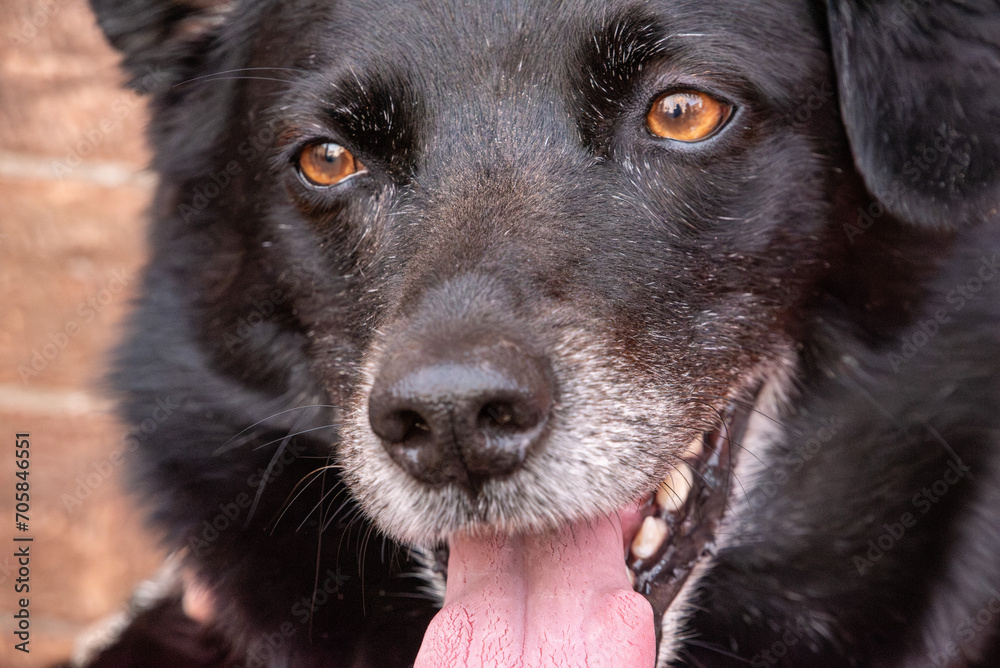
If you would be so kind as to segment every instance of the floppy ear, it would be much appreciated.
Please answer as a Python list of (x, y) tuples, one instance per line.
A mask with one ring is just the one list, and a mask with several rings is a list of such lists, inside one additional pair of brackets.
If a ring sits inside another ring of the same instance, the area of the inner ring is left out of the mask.
[(829, 23), (842, 114), (856, 164), (870, 191), (896, 216), (914, 223), (944, 227), (986, 220), (1000, 220), (1000, 3), (996, 0), (829, 0)]
[(145, 92), (158, 89), (175, 82), (185, 62), (193, 56), (208, 49), (211, 35), (223, 24), (226, 13), (234, 3), (230, 0), (91, 0), (98, 22), (111, 44), (124, 54), (124, 65), (133, 75), (132, 86)]

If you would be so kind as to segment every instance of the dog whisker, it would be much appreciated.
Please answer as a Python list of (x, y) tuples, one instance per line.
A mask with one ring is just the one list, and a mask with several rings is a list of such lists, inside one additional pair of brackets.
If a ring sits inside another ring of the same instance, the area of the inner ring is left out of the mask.
[(304, 75), (309, 73), (306, 71), (293, 68), (275, 67), (246, 67), (210, 73), (187, 79), (174, 85), (175, 88), (194, 83), (219, 80), (262, 80), (273, 81), (283, 83), (292, 83), (298, 78), (281, 79), (269, 77), (251, 76), (234, 76), (249, 72), (286, 72), (298, 75)]
[[(309, 405), (295, 406), (272, 414), (246, 427), (226, 441), (223, 445), (218, 447), (213, 453), (217, 456), (225, 453), (234, 448), (240, 447), (254, 438), (253, 432), (256, 428), (269, 422), (275, 418), (289, 413), (311, 409), (329, 409), (338, 410), (339, 407), (326, 404), (311, 404)], [(252, 434), (246, 438), (246, 439), (234, 444), (235, 440), (248, 433)]]

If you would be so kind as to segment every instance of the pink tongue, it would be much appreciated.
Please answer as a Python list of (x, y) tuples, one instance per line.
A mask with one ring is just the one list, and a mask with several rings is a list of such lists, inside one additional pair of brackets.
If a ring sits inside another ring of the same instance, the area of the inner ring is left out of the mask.
[(472, 537), (464, 534), (451, 539), (445, 605), (428, 627), (414, 668), (537, 668), (558, 666), (572, 668), (652, 668), (655, 660), (655, 640), (652, 611), (648, 602), (630, 587), (623, 560), (623, 541), (620, 522), (607, 519), (577, 523), (557, 532), (535, 535)]

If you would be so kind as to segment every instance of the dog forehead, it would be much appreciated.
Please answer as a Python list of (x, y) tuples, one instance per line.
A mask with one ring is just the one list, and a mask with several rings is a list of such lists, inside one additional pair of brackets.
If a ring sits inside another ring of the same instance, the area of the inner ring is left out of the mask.
[(312, 2), (306, 13), (325, 30), (333, 29), (339, 37), (350, 37), (352, 41), (370, 41), (387, 47), (399, 42), (415, 45), (423, 44), (438, 50), (452, 45), (465, 48), (511, 38), (533, 38), (561, 45), (568, 32), (588, 27), (608, 27), (624, 17), (641, 17), (676, 29), (700, 27), (709, 31), (701, 36), (709, 37), (722, 32), (751, 37), (759, 36), (759, 29), (778, 30), (791, 34), (803, 31), (802, 19), (822, 11), (822, 3), (796, 2), (789, 0), (759, 0), (751, 4), (738, 0), (725, 0), (709, 3), (686, 0), (625, 1), (589, 0), (476, 0), (442, 0), (402, 3), (383, 0), (356, 0), (352, 2), (326, 2)]
[(761, 77), (760, 88), (777, 96), (815, 73), (817, 54), (825, 53), (822, 3), (769, 0), (747, 3), (737, 0), (708, 3), (683, 0), (612, 2), (597, 0), (487, 0), (472, 2), (453, 0), (401, 3), (382, 0), (357, 0), (353, 2), (311, 2), (297, 14), (300, 20), (291, 41), (314, 53), (325, 54), (336, 73), (354, 75), (356, 68), (405, 70), (411, 79), (423, 79), (425, 90), (450, 94), (451, 87), (505, 80), (540, 82), (547, 78), (558, 79), (580, 66), (581, 58), (592, 54), (609, 61), (629, 55), (629, 50), (649, 46), (628, 41), (629, 32), (645, 32), (649, 39), (666, 42), (674, 54), (683, 54), (694, 67), (713, 66)]

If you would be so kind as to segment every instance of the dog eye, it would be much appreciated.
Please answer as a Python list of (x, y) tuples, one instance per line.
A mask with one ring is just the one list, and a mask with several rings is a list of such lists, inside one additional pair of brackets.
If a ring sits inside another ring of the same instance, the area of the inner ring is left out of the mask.
[(684, 91), (664, 94), (655, 99), (646, 117), (647, 127), (656, 137), (683, 142), (696, 142), (706, 139), (714, 134), (725, 124), (732, 112), (732, 106), (699, 91)]
[(311, 185), (322, 187), (332, 186), (355, 174), (365, 170), (364, 165), (359, 161), (344, 147), (332, 142), (316, 143), (308, 144), (300, 153), (297, 162), (297, 166), (300, 174)]

